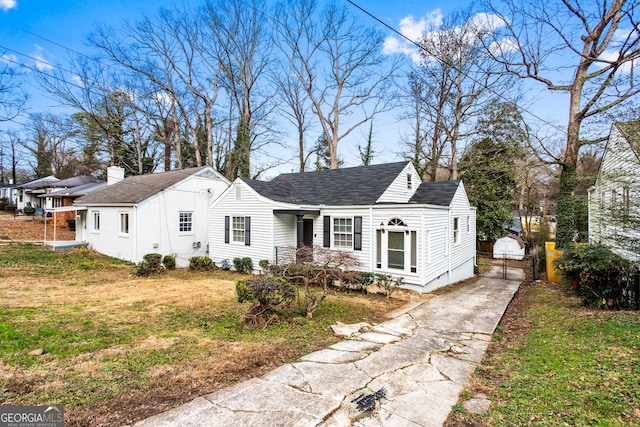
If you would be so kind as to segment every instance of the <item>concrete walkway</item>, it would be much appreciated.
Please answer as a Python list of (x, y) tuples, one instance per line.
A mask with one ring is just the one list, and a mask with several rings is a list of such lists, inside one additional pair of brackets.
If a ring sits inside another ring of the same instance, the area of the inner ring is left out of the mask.
[(284, 365), (260, 378), (256, 378), (196, 399), (177, 408), (139, 422), (136, 426), (343, 426), (442, 426), (459, 395), (485, 353), (495, 328), (524, 277), (522, 270), (509, 268), (507, 281), (502, 279), (502, 270), (495, 267), (489, 274), (443, 293), (399, 316), (320, 351), (308, 354), (295, 363)]

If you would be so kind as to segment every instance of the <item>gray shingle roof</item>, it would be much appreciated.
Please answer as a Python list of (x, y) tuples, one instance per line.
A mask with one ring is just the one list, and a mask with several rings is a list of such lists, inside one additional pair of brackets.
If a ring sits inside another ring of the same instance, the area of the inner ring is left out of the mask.
[(282, 174), (268, 182), (245, 179), (241, 180), (258, 193), (272, 200), (294, 204), (342, 206), (349, 205), (373, 205), (406, 166), (408, 161), (401, 162), (328, 170), (299, 173), (288, 173)]
[(95, 177), (91, 176), (84, 175), (75, 176), (70, 178), (63, 179), (55, 182), (50, 185), (50, 187), (57, 188), (68, 188), (75, 187), (91, 183), (101, 182), (101, 180)]
[(461, 181), (459, 180), (451, 180), (453, 181), (430, 182), (422, 182), (411, 199), (409, 203), (426, 204), (441, 206), (449, 206)]
[(136, 176), (131, 176), (121, 181), (94, 192), (88, 194), (75, 201), (75, 204), (80, 205), (107, 204), (133, 204), (138, 203), (203, 169), (207, 168), (207, 166)]

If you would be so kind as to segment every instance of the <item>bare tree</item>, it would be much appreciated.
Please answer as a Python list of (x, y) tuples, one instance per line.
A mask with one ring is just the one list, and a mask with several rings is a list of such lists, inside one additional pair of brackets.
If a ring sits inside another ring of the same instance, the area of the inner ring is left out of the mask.
[(33, 156), (30, 164), (37, 178), (53, 175), (63, 179), (74, 176), (76, 172), (78, 152), (72, 137), (73, 133), (71, 124), (68, 119), (50, 114), (35, 114), (30, 117), (30, 128), (32, 132), (28, 138), (21, 141), (22, 147)]
[(264, 0), (237, 1), (209, 0), (203, 8), (202, 17), (207, 26), (207, 44), (212, 56), (216, 58), (221, 68), (221, 83), (224, 87), (237, 115), (236, 138), (227, 163), (227, 177), (231, 179), (240, 176), (251, 177), (251, 153), (260, 149), (261, 145), (270, 142), (266, 135), (270, 130), (268, 125), (260, 127), (260, 123), (266, 121), (267, 111), (271, 95), (260, 91), (267, 87), (258, 85), (267, 75), (268, 67), (272, 59), (271, 39), (265, 17), (266, 9)]
[(9, 63), (0, 66), (0, 122), (14, 119), (18, 115), (25, 105), (27, 100), (27, 95), (23, 93), (20, 87), (20, 74), (13, 65), (19, 65), (17, 62), (3, 54), (0, 53), (0, 63), (4, 61)]
[(291, 124), (295, 126), (297, 140), (299, 169), (300, 173), (305, 171), (308, 158), (315, 152), (311, 149), (307, 150), (306, 137), (307, 133), (311, 126), (309, 117), (311, 114), (311, 106), (301, 81), (296, 77), (290, 73), (288, 62), (284, 62), (274, 73), (274, 82), (278, 90), (278, 94), (282, 98), (283, 104), (279, 109), (283, 112), (284, 116)]
[(489, 5), (491, 11), (499, 17), (504, 25), (489, 47), (495, 58), (510, 74), (540, 82), (549, 90), (568, 94), (569, 100), (566, 139), (559, 161), (561, 167), (560, 190), (558, 205), (558, 227), (556, 239), (558, 247), (563, 248), (571, 242), (574, 235), (574, 191), (577, 183), (576, 172), (579, 151), (582, 146), (604, 140), (600, 135), (587, 135), (584, 125), (609, 110), (621, 105), (637, 95), (640, 89), (634, 63), (640, 58), (640, 34), (638, 30), (640, 9), (635, 1), (621, 0), (599, 0), (585, 5), (576, 0), (543, 1), (495, 0)]
[(411, 93), (418, 101), (423, 114), (430, 126), (428, 139), (430, 140), (429, 165), (430, 180), (435, 182), (437, 169), (443, 156), (448, 155), (449, 179), (458, 179), (457, 159), (460, 142), (478, 132), (474, 121), (497, 91), (506, 87), (513, 88), (506, 75), (496, 71), (500, 68), (485, 51), (486, 40), (491, 37), (496, 29), (492, 21), (481, 14), (472, 16), (470, 11), (454, 14), (443, 22), (442, 26), (433, 27), (424, 33), (420, 43), (421, 64), (410, 74)]
[(389, 63), (382, 53), (384, 35), (375, 28), (361, 26), (344, 8), (331, 1), (320, 11), (315, 0), (284, 0), (276, 5), (275, 27), (277, 35), (277, 43), (290, 64), (291, 71), (302, 83), (322, 131), (326, 135), (332, 169), (338, 167), (338, 143), (361, 125), (371, 120), (376, 115), (391, 108), (393, 99), (391, 92), (396, 63)]

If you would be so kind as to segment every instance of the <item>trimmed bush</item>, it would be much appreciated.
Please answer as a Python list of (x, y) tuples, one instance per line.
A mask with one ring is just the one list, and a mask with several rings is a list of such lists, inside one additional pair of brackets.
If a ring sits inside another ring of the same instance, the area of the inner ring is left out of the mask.
[(278, 317), (278, 309), (289, 305), (295, 300), (297, 293), (295, 287), (286, 282), (283, 278), (276, 277), (269, 275), (264, 275), (253, 278), (236, 281), (236, 294), (240, 303), (247, 302), (251, 302), (252, 306), (245, 316), (244, 321), (244, 326), (260, 327), (264, 327), (277, 321)]
[(213, 261), (209, 257), (205, 256), (196, 256), (189, 259), (189, 270), (194, 271), (211, 271), (215, 269), (215, 265)]
[(31, 206), (25, 206), (23, 209), (23, 213), (26, 215), (34, 215), (36, 210), (36, 208)]
[(244, 257), (242, 258), (234, 258), (233, 261), (234, 267), (237, 272), (242, 273), (251, 273), (253, 270), (253, 266), (252, 259), (248, 257)]
[(162, 264), (164, 265), (167, 270), (171, 270), (175, 269), (176, 265), (176, 261), (174, 256), (170, 255), (165, 255), (162, 260)]
[(624, 306), (626, 284), (625, 277), (630, 268), (630, 263), (612, 252), (607, 247), (600, 245), (576, 244), (572, 248), (566, 249), (560, 257), (553, 262), (564, 280), (565, 284), (574, 288), (576, 293), (582, 300), (585, 305), (606, 308), (620, 308)]
[(16, 206), (15, 204), (7, 204), (6, 206), (5, 204), (4, 210), (10, 212), (15, 212), (17, 207)]
[(139, 276), (147, 276), (155, 274), (162, 274), (166, 272), (166, 268), (162, 264), (162, 255), (157, 253), (151, 253), (143, 255), (143, 261), (139, 263), (136, 267), (136, 274)]

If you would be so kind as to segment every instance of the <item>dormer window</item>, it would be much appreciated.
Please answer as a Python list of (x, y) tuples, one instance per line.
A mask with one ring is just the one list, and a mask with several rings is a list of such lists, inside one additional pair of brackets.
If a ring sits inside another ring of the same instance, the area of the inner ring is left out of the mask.
[(408, 173), (410, 174), (407, 174), (407, 189), (411, 190), (412, 188), (412, 174)]

